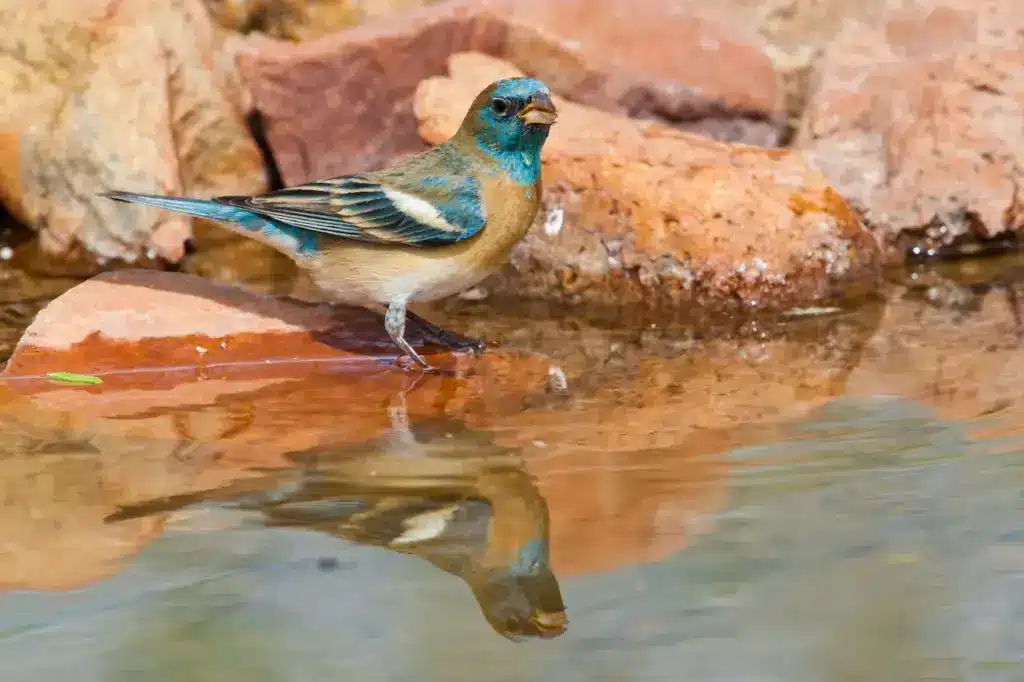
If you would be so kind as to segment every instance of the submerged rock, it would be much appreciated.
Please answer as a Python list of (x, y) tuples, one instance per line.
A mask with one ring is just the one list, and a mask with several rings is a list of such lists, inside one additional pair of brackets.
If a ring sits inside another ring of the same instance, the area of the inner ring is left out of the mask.
[[(782, 309), (871, 291), (877, 282), (881, 257), (874, 239), (843, 199), (798, 153), (721, 143), (655, 123), (626, 118), (556, 98), (560, 116), (544, 149), (544, 207), (534, 228), (512, 254), (512, 267), (485, 284), (494, 292), (588, 304), (719, 313), (746, 310)], [(453, 134), (473, 97), (486, 82), (519, 73), (506, 63), (478, 54), (461, 54), (451, 57), (451, 77), (426, 79), (417, 91), (416, 112), (424, 139), (436, 144)]]
[(40, 232), (39, 248), (45, 256), (89, 262), (109, 260), (135, 262), (147, 259), (179, 260), (191, 231), (189, 219), (150, 209), (126, 209), (95, 193), (114, 188), (162, 193), (202, 195), (259, 191), (265, 187), (265, 175), (259, 150), (249, 134), (243, 114), (244, 97), (236, 76), (223, 57), (218, 37), (200, 0), (142, 0), (116, 3), (94, 0), (7, 4), (0, 9), (0, 89), (6, 94), (0, 102), (0, 198), (17, 218)]
[(917, 256), (974, 253), (1001, 236), (1014, 236), (1024, 228), (1024, 126), (1024, 5), (1013, 0), (930, 0), (913, 4), (889, 2), (873, 22), (851, 22), (827, 48), (796, 144), (845, 196), (857, 204), (884, 243), (888, 260), (897, 263)]
[(773, 67), (756, 39), (730, 26), (703, 17), (666, 0), (637, 4), (623, 1), (603, 2), (599, 13), (583, 0), (544, 2), (537, 0), (446, 0), (400, 18), (372, 23), (302, 44), (253, 39), (238, 61), (266, 127), (268, 140), (286, 184), (381, 167), (397, 156), (423, 150), (412, 111), (413, 94), (422, 78), (443, 73), (446, 60), (452, 53), (471, 50), (505, 57), (568, 96), (616, 112), (660, 118), (719, 137), (774, 145), (782, 129), (781, 112)]

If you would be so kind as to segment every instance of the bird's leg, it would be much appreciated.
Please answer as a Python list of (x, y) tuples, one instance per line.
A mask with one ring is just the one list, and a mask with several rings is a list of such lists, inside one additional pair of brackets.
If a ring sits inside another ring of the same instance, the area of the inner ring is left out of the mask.
[(427, 340), (450, 350), (471, 350), (476, 354), (481, 353), (485, 347), (483, 340), (463, 336), (444, 329), (407, 310), (406, 314), (409, 321), (421, 329)]
[(384, 322), (386, 331), (397, 346), (414, 361), (426, 370), (430, 370), (431, 366), (416, 352), (404, 337), (406, 318), (406, 302), (397, 300), (389, 302)]

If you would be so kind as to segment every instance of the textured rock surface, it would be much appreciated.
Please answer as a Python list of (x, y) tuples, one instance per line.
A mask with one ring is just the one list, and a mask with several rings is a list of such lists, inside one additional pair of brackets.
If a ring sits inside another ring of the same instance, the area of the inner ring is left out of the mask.
[[(557, 99), (560, 117), (544, 150), (544, 207), (536, 226), (512, 254), (515, 272), (488, 282), (492, 288), (521, 295), (567, 301), (640, 307), (723, 311), (798, 306), (872, 289), (878, 276), (879, 254), (873, 237), (821, 175), (809, 169), (800, 154), (716, 142), (661, 125), (629, 119)], [(426, 79), (417, 93), (416, 111), (424, 138), (435, 144), (452, 135), (474, 94), (486, 83), (517, 72), (507, 64), (475, 53), (451, 58), (452, 77)]]
[(191, 230), (189, 220), (153, 210), (120, 206), (95, 194), (113, 187), (142, 191), (201, 194), (257, 191), (266, 185), (260, 154), (244, 123), (242, 90), (218, 49), (218, 39), (199, 0), (148, 0), (120, 3), (89, 0), (81, 2), (7, 3), (0, 11), (0, 88), (6, 95), (0, 103), (0, 199), (20, 219), (41, 232), (40, 248), (46, 255), (136, 261), (145, 257), (178, 260)]
[[(377, 367), (379, 362), (397, 357), (398, 352), (384, 330), (380, 316), (362, 308), (333, 307), (266, 297), (189, 275), (142, 270), (124, 270), (100, 275), (69, 290), (40, 311), (19, 342), (4, 372), (9, 375), (29, 375), (54, 371), (55, 353), (60, 352), (60, 371), (95, 373), (167, 367), (203, 368), (224, 363), (321, 360)], [(457, 357), (443, 352), (432, 356), (443, 365), (457, 361)], [(423, 344), (411, 324), (408, 337), (414, 346)]]
[(742, 30), (731, 17), (716, 17), (704, 9), (678, 0), (603, 0), (598, 12), (590, 0), (516, 0), (501, 14), (508, 24), (507, 43), (501, 55), (522, 70), (543, 80), (567, 99), (608, 111), (644, 118), (656, 118), (714, 138), (772, 146), (777, 145), (781, 131), (780, 93), (771, 60), (766, 55), (764, 42), (753, 33)]
[(827, 50), (797, 143), (845, 196), (858, 205), (886, 243), (889, 260), (901, 262), (906, 256), (934, 252), (1024, 229), (1024, 198), (1019, 189), (1024, 177), (1024, 4), (1010, 0), (930, 0), (917, 3), (890, 2), (873, 22), (850, 23)]
[(242, 32), (258, 31), (274, 38), (299, 41), (315, 39), (341, 29), (348, 28), (369, 19), (389, 16), (412, 10), (430, 2), (430, 0), (204, 0), (214, 19), (221, 25), (233, 31)]
[(502, 56), (574, 98), (609, 110), (662, 118), (720, 137), (773, 144), (781, 130), (779, 98), (771, 63), (755, 38), (700, 16), (670, 0), (643, 3), (638, 9), (625, 0), (603, 3), (601, 13), (590, 12), (588, 3), (576, 0), (554, 3), (535, 0), (449, 0), (397, 19), (363, 26), (300, 45), (253, 39), (240, 56), (240, 65), (267, 128), (268, 139), (286, 184), (385, 165), (395, 156), (423, 149), (412, 113), (412, 96), (421, 78), (442, 73), (449, 54), (470, 50)]

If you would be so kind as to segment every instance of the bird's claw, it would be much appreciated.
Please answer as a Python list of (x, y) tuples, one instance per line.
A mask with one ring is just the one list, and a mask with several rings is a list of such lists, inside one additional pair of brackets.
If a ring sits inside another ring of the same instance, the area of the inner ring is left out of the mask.
[(424, 340), (451, 351), (472, 351), (475, 356), (482, 354), (486, 347), (485, 342), (479, 339), (464, 336), (444, 329), (407, 310), (407, 316), (410, 321), (419, 328)]

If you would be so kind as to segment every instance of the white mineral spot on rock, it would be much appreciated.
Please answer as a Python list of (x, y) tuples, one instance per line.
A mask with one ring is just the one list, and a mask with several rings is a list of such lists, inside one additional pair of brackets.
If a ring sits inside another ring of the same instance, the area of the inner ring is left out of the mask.
[(553, 206), (548, 212), (545, 220), (544, 227), (545, 234), (550, 237), (557, 236), (562, 230), (564, 219), (564, 209), (559, 206)]
[(196, 350), (198, 354), (203, 355), (207, 353), (208, 349), (204, 347), (200, 346), (196, 346), (195, 349)]
[(550, 387), (555, 391), (561, 393), (567, 392), (568, 384), (564, 371), (560, 368), (555, 366), (551, 366), (548, 371), (548, 382)]

